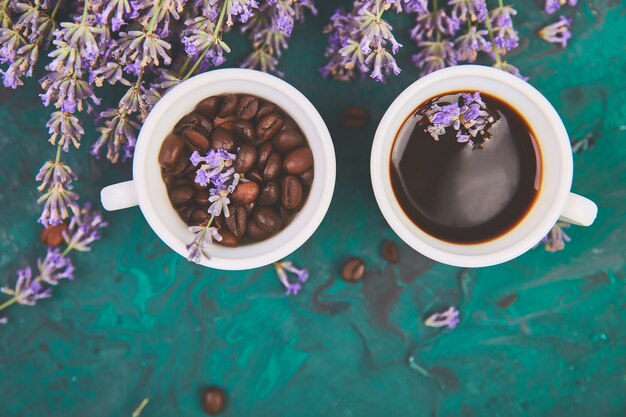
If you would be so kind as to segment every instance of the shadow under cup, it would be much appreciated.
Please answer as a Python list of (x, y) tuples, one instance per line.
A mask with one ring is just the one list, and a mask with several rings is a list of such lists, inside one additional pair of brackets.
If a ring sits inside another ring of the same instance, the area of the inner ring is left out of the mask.
[[(487, 266), (504, 262), (520, 255), (535, 246), (549, 231), (558, 219), (571, 187), (573, 165), (568, 136), (561, 120), (552, 106), (540, 93), (527, 83), (509, 74), (490, 68), (474, 66), (463, 66), (437, 72), (418, 81), (404, 91), (389, 108), (378, 128), (372, 151), (371, 167), (372, 181), (378, 204), (390, 225), (403, 240), (419, 252), (431, 258), (448, 264), (467, 267)], [(478, 243), (454, 243), (439, 239), (423, 231), (405, 214), (394, 193), (390, 172), (391, 155), (397, 134), (406, 121), (420, 105), (435, 97), (458, 91), (478, 91), (497, 98), (506, 103), (521, 115), (533, 132), (541, 153), (541, 185), (531, 207), (515, 226), (496, 238)]]

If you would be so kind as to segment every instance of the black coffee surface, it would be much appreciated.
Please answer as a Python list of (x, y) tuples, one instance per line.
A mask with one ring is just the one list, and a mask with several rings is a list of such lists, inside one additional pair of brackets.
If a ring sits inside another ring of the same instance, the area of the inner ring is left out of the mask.
[[(403, 210), (415, 225), (431, 236), (454, 243), (467, 244), (485, 242), (500, 236), (515, 227), (530, 209), (534, 203), (541, 180), (541, 163), (539, 149), (530, 127), (516, 110), (497, 98), (481, 93), (483, 100), (496, 119), (489, 129), (490, 137), (479, 147), (468, 144), (458, 143), (451, 127), (437, 141), (418, 123), (422, 117), (419, 108), (407, 120), (398, 133), (393, 147), (390, 165), (390, 172), (394, 193)], [(432, 103), (445, 104), (456, 102), (460, 93), (452, 93), (429, 101), (425, 105)]]

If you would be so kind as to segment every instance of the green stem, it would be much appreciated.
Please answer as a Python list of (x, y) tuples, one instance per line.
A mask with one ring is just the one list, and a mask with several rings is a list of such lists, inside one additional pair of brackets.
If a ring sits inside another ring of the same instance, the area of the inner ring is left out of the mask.
[(191, 56), (187, 55), (187, 57), (183, 65), (179, 71), (177, 77), (178, 78), (180, 78), (183, 74), (187, 68), (191, 61)]
[(191, 69), (185, 76), (181, 81), (183, 81), (190, 77), (197, 69), (201, 62), (203, 57), (209, 50), (213, 45), (219, 34), (220, 33), (224, 18), (227, 4), (229, 0), (225, 0), (222, 7), (218, 21), (214, 30), (213, 36), (213, 40), (211, 42), (199, 56), (199, 59), (196, 61)]
[(84, 24), (86, 20), (89, 7), (90, 0), (86, 0), (85, 3), (82, 17), (81, 24)]
[(13, 297), (0, 305), (0, 311), (3, 310), (8, 307), (17, 302), (17, 298), (15, 297)]
[(503, 4), (503, 0), (498, 0), (499, 6), (501, 8), (505, 7), (504, 6)]
[(55, 161), (55, 164), (58, 164), (60, 160), (61, 156), (61, 150), (62, 148), (60, 144), (58, 146), (57, 144), (57, 149)]
[[(436, 16), (436, 14), (438, 10), (438, 0), (433, 0), (433, 12)], [(439, 43), (441, 39), (441, 34), (438, 28), (436, 30), (436, 42)]]
[(56, 3), (51, 15), (50, 14), (50, 19), (53, 20), (55, 19), (57, 13), (61, 3), (62, 3), (62, 0), (58, 0), (57, 3)]
[(155, 13), (152, 15), (150, 20), (148, 24), (146, 32), (148, 35), (152, 33), (156, 25), (156, 21), (161, 10), (162, 5), (162, 1), (160, 0), (155, 0)]
[(492, 46), (492, 50), (494, 54), (494, 58), (497, 66), (501, 66), (502, 62), (499, 50), (494, 38), (493, 29), (491, 22), (491, 20), (489, 16), (485, 19), (485, 24), (487, 29), (488, 29), (490, 39)]

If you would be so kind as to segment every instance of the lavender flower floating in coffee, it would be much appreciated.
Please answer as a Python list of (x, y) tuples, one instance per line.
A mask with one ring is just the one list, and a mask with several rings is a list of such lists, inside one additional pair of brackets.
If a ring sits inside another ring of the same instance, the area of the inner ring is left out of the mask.
[(230, 247), (265, 240), (283, 229), (300, 210), (306, 200), (314, 178), (313, 155), (300, 128), (285, 112), (274, 104), (254, 96), (229, 94), (224, 96), (213, 96), (201, 101), (192, 112), (182, 118), (164, 141), (159, 154), (159, 162), (172, 206), (194, 235), (194, 240), (187, 245), (190, 261), (200, 262), (203, 255), (209, 257), (209, 246), (214, 243)]

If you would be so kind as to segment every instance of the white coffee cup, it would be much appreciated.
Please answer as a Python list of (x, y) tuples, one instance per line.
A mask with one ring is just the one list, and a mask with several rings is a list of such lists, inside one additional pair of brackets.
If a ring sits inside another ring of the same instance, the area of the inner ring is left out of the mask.
[[(399, 237), (415, 250), (432, 259), (447, 264), (464, 267), (482, 267), (499, 264), (515, 258), (536, 246), (559, 219), (583, 226), (590, 226), (597, 216), (597, 207), (592, 201), (570, 192), (573, 173), (573, 160), (569, 137), (559, 116), (548, 100), (529, 84), (511, 74), (485, 66), (465, 65), (441, 70), (425, 76), (411, 85), (392, 103), (379, 124), (372, 147), (370, 164), (372, 184), (376, 200), (384, 217)], [(452, 91), (478, 91), (500, 98), (522, 114), (533, 130), (540, 148), (542, 164), (542, 182), (535, 203), (519, 224), (503, 235), (487, 242), (475, 244), (457, 244), (444, 241), (425, 233), (406, 216), (394, 195), (390, 174), (390, 158), (396, 135), (406, 119), (417, 107), (431, 98)]]
[(231, 93), (243, 93), (257, 96), (275, 103), (292, 117), (306, 136), (314, 158), (314, 180), (306, 203), (286, 228), (267, 240), (232, 248), (213, 244), (209, 251), (210, 258), (203, 257), (201, 264), (208, 267), (226, 270), (237, 270), (250, 269), (270, 264), (287, 256), (304, 244), (319, 226), (329, 207), (334, 189), (336, 173), (335, 154), (330, 134), (321, 116), (307, 98), (295, 88), (279, 78), (257, 71), (245, 69), (223, 69), (208, 72), (186, 80), (167, 93), (154, 107), (143, 124), (136, 146), (133, 163), (133, 180), (109, 186), (101, 191), (102, 204), (106, 210), (117, 210), (138, 205), (147, 221), (159, 238), (180, 255), (187, 257), (186, 244), (193, 240), (193, 235), (171, 205), (158, 163), (158, 155), (163, 141), (181, 117), (192, 111), (201, 100), (210, 96)]

